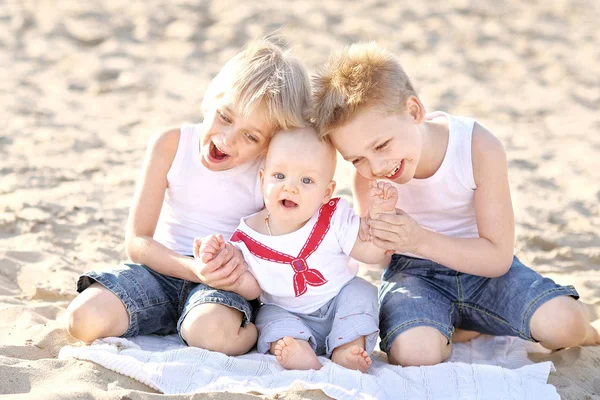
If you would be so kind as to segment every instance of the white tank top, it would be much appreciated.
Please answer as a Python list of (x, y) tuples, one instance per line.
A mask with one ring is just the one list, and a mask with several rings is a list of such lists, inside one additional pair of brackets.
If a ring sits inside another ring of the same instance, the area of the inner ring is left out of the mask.
[(167, 175), (168, 184), (156, 230), (153, 238), (168, 248), (180, 254), (192, 255), (193, 238), (219, 233), (227, 240), (235, 230), (241, 218), (260, 211), (264, 206), (262, 193), (260, 188), (259, 171), (263, 163), (263, 157), (225, 171), (212, 171), (203, 166), (199, 149), (202, 124), (182, 124), (177, 152)]
[(475, 215), (474, 200), (474, 195), (476, 187), (474, 179), (471, 153), (472, 135), (475, 120), (463, 117), (456, 117), (440, 112), (435, 112), (427, 115), (428, 120), (439, 118), (447, 118), (449, 127), (449, 138), (446, 153), (441, 165), (434, 175), (425, 179), (413, 179), (404, 184), (394, 184), (400, 194), (396, 207), (403, 210), (425, 228), (448, 236), (462, 238), (474, 238), (479, 236)]

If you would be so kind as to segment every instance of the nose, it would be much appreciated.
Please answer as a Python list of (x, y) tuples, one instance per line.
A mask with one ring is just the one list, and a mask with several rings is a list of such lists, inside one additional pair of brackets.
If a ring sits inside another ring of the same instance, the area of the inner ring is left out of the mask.
[(231, 146), (235, 144), (236, 139), (237, 135), (234, 129), (229, 129), (224, 132), (223, 131), (222, 140), (225, 145)]
[(373, 176), (380, 177), (384, 175), (384, 174), (388, 172), (386, 169), (388, 167), (383, 163), (378, 163), (378, 164), (372, 161), (369, 161), (369, 165), (372, 175)]
[(287, 192), (296, 194), (298, 191), (297, 186), (290, 182), (290, 180), (287, 180), (283, 187), (283, 190)]

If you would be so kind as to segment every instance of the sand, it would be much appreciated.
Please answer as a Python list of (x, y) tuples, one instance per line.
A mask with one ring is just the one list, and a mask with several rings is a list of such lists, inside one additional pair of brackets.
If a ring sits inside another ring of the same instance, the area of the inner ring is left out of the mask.
[[(56, 359), (60, 347), (73, 342), (64, 329), (64, 311), (75, 294), (75, 281), (83, 270), (111, 267), (124, 260), (124, 224), (148, 138), (158, 129), (199, 120), (202, 94), (212, 76), (247, 40), (277, 31), (312, 71), (333, 48), (358, 40), (377, 40), (399, 55), (428, 109), (476, 117), (502, 140), (506, 147), (516, 220), (516, 252), (526, 264), (561, 283), (575, 284), (594, 319), (600, 318), (600, 50), (600, 3), (595, 0), (511, 1), (406, 2), (366, 0), (358, 2), (293, 0), (287, 1), (142, 1), (6, 0), (0, 3), (0, 212), (0, 394), (12, 398), (53, 399), (115, 399), (164, 398), (143, 385), (91, 363)], [(582, 399), (600, 395), (600, 349), (574, 348), (550, 355), (558, 369), (550, 379), (564, 399)], [(338, 193), (349, 199), (348, 165), (341, 163), (337, 173)], [(298, 391), (281, 394), (280, 398), (324, 398), (319, 391)], [(184, 397), (196, 399), (248, 398), (252, 395), (209, 394)], [(365, 275), (377, 282), (378, 273), (366, 270)]]

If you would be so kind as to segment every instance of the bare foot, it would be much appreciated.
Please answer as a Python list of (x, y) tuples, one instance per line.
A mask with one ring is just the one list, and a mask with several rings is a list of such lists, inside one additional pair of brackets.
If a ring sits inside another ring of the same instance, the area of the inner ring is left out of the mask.
[(585, 340), (582, 345), (600, 345), (600, 319), (598, 319), (590, 324), (588, 327), (587, 335)]
[(471, 340), (481, 335), (482, 334), (478, 332), (459, 329), (455, 329), (455, 331), (452, 337), (452, 342), (455, 343), (466, 342)]
[(289, 369), (306, 370), (313, 369), (317, 370), (323, 367), (307, 341), (297, 340), (294, 338), (287, 336), (275, 343), (273, 352), (277, 360), (284, 368)]
[(372, 361), (367, 352), (361, 347), (354, 345), (335, 353), (335, 355), (332, 355), (332, 361), (346, 368), (354, 370), (358, 370), (364, 373), (366, 373), (372, 363)]

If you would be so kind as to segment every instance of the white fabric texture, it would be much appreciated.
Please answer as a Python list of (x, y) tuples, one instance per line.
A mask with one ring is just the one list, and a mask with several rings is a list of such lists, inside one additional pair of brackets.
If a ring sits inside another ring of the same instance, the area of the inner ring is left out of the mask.
[(452, 237), (469, 238), (475, 238), (479, 236), (475, 217), (474, 196), (476, 187), (474, 179), (471, 153), (472, 139), (472, 133), (475, 120), (464, 117), (456, 117), (439, 111), (427, 115), (428, 120), (443, 118), (447, 119), (449, 130), (449, 137), (445, 156), (440, 167), (431, 177), (423, 179), (413, 179), (404, 184), (394, 184), (398, 191), (398, 201), (396, 207), (402, 209), (424, 228)]
[(200, 150), (200, 143), (202, 131), (202, 124), (185, 124), (181, 126), (179, 142), (175, 157), (167, 175), (168, 184), (159, 219), (155, 230), (154, 239), (168, 248), (180, 254), (191, 255), (194, 236), (202, 237), (212, 234), (222, 233), (225, 238), (229, 238), (239, 223), (240, 218), (257, 212), (264, 207), (263, 198), (260, 188), (259, 170), (263, 163), (263, 157), (225, 171), (211, 171), (202, 164)]
[[(295, 273), (291, 265), (265, 260), (253, 254), (243, 242), (231, 242), (242, 251), (250, 270), (257, 280), (262, 290), (260, 298), (262, 303), (276, 305), (293, 313), (309, 314), (317, 310), (334, 298), (347, 283), (355, 277), (358, 271), (357, 263), (350, 263), (350, 254), (357, 240), (360, 220), (346, 200), (339, 199), (331, 219), (329, 230), (314, 252), (306, 260), (308, 267), (319, 271), (328, 282), (319, 286), (308, 285), (305, 294), (295, 296), (293, 277)], [(238, 230), (249, 236), (252, 240), (279, 252), (295, 257), (299, 255), (316, 223), (318, 212), (301, 228), (288, 234), (276, 236), (264, 235), (249, 227), (245, 221), (249, 218), (242, 218)]]
[(518, 338), (482, 336), (468, 343), (455, 344), (450, 361), (434, 366), (404, 368), (390, 365), (376, 358), (366, 374), (341, 367), (324, 358), (319, 358), (324, 365), (321, 370), (301, 371), (284, 370), (276, 361), (274, 356), (252, 353), (237, 357), (229, 357), (222, 354), (184, 346), (176, 334), (167, 337), (141, 336), (130, 339), (112, 338), (97, 340), (90, 346), (77, 347), (67, 346), (60, 350), (59, 358), (73, 358), (92, 361), (112, 370), (137, 380), (165, 394), (184, 394), (219, 391), (241, 393), (254, 392), (269, 395), (291, 389), (321, 389), (326, 395), (338, 399), (432, 399), (510, 399), (551, 400), (560, 398), (553, 386), (546, 382), (553, 367), (551, 362), (532, 364), (527, 358), (527, 343)]

